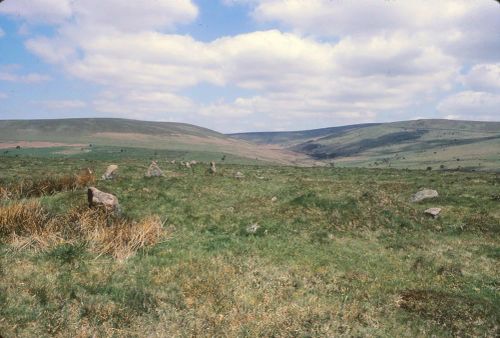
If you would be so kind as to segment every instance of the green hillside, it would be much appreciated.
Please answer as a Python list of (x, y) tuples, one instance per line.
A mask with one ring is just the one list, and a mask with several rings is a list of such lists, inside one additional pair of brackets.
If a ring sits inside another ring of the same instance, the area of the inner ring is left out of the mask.
[(230, 136), (241, 139), (260, 144), (278, 144), (288, 146), (327, 136), (338, 135), (351, 131), (377, 125), (379, 124), (358, 124), (356, 125), (351, 125), (325, 128), (309, 130), (297, 131), (269, 132), (253, 132), (229, 134)]
[[(98, 147), (123, 147), (203, 153), (230, 154), (238, 157), (260, 161), (285, 164), (296, 164), (307, 163), (307, 157), (298, 153), (282, 150), (275, 146), (264, 147), (242, 140), (235, 139), (214, 131), (189, 124), (165, 122), (152, 122), (122, 119), (106, 118), (83, 118), (81, 119), (26, 120), (8, 120), (0, 121), (0, 148), (11, 148), (19, 145), (25, 148), (43, 148), (58, 147), (57, 152), (66, 151), (59, 148), (64, 147), (71, 147), (75, 149), (88, 148), (92, 145), (94, 150)], [(65, 150), (70, 154), (70, 150)]]
[(366, 125), (358, 125), (307, 131), (289, 132), (236, 134), (231, 136), (260, 143), (276, 143), (284, 146), (291, 150), (306, 154), (318, 160), (322, 160), (345, 166), (380, 167), (411, 168), (431, 168), (452, 169), (460, 168), (471, 169), (500, 169), (500, 122), (483, 122), (440, 120), (417, 120), (411, 121)]

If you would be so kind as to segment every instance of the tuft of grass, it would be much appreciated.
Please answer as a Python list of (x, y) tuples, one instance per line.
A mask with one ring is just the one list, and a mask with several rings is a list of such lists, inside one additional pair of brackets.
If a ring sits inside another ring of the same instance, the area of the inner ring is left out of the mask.
[(83, 240), (92, 251), (99, 255), (109, 254), (118, 259), (122, 260), (133, 256), (135, 252), (143, 248), (160, 242), (163, 236), (163, 224), (158, 216), (150, 216), (136, 222), (109, 214), (104, 208), (96, 208), (90, 209), (83, 207), (77, 207), (62, 215), (51, 215), (44, 210), (38, 200), (30, 200), (26, 201), (16, 201), (0, 207), (0, 239), (5, 238), (17, 250), (29, 248), (37, 250), (46, 250), (57, 244), (65, 244), (60, 247), (61, 255), (70, 255), (71, 252), (64, 254), (64, 249), (73, 250), (71, 243)]
[(41, 233), (50, 216), (44, 210), (38, 200), (29, 200), (27, 201), (16, 201), (0, 207), (0, 237), (5, 237), (11, 235), (37, 235)]
[(95, 183), (95, 177), (93, 173), (90, 169), (86, 169), (75, 175), (60, 175), (37, 178), (25, 178), (4, 186), (0, 188), (0, 199), (7, 199), (33, 198), (48, 195), (52, 195), (59, 192), (70, 191), (86, 187), (94, 183)]

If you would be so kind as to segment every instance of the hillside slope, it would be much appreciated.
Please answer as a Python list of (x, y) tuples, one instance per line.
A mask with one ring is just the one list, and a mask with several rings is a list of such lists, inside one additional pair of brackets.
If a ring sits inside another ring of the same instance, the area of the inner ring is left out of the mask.
[(291, 150), (306, 154), (318, 160), (335, 161), (336, 164), (348, 166), (371, 166), (405, 168), (423, 168), (427, 167), (485, 169), (500, 169), (500, 122), (485, 122), (438, 120), (417, 120), (390, 123), (346, 126), (342, 127), (305, 131), (290, 132), (233, 134), (232, 137), (260, 143), (280, 144)]
[(258, 146), (244, 140), (239, 140), (211, 130), (187, 124), (166, 122), (152, 122), (122, 119), (104, 118), (84, 118), (80, 119), (26, 120), (8, 120), (0, 121), (0, 147), (7, 148), (21, 141), (24, 147), (33, 147), (40, 146), (47, 147), (51, 145), (84, 146), (92, 145), (174, 150), (203, 152), (226, 153), (245, 158), (262, 161), (285, 164), (303, 164), (308, 162), (307, 156), (290, 150), (285, 150), (278, 146)]

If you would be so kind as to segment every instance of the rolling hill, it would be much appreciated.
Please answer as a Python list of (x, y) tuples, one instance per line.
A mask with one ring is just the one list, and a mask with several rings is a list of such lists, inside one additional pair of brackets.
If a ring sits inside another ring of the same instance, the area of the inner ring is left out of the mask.
[[(122, 119), (106, 118), (83, 118), (79, 119), (21, 120), (6, 120), (0, 121), (0, 148), (11, 148), (21, 144), (23, 148), (36, 148), (65, 147), (79, 151), (84, 146), (87, 151), (91, 144), (97, 146), (126, 147), (189, 152), (223, 154), (230, 154), (236, 157), (255, 161), (299, 165), (306, 164), (310, 161), (306, 155), (289, 150), (285, 150), (276, 145), (263, 146), (254, 144), (244, 140), (239, 140), (211, 130), (188, 124), (165, 122), (152, 122)], [(72, 150), (63, 150), (70, 154)]]
[(388, 123), (354, 125), (305, 131), (231, 134), (232, 137), (265, 145), (273, 144), (308, 155), (317, 160), (333, 162), (337, 165), (346, 166), (412, 168), (430, 168), (453, 169), (458, 168), (484, 170), (500, 170), (500, 122), (485, 122), (442, 120), (416, 120)]

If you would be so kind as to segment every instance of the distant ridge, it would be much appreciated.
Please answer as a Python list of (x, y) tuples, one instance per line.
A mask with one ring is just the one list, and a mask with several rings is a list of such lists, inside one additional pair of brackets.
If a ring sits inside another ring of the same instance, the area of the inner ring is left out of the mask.
[(261, 132), (230, 134), (231, 137), (237, 138), (261, 144), (277, 144), (291, 150), (306, 154), (317, 160), (323, 160), (347, 166), (413, 168), (431, 168), (450, 169), (465, 168), (473, 170), (500, 170), (500, 122), (488, 122), (435, 119), (418, 120), (383, 123), (351, 125), (338, 127), (299, 131), (281, 132)]
[(301, 164), (308, 162), (307, 156), (288, 150), (283, 150), (275, 146), (262, 147), (246, 141), (233, 138), (212, 130), (184, 123), (143, 121), (114, 118), (71, 118), (69, 119), (22, 120), (0, 120), (0, 143), (11, 145), (13, 141), (24, 142), (31, 142), (32, 146), (37, 142), (43, 142), (44, 147), (49, 142), (72, 145), (77, 144), (158, 149), (222, 153), (232, 154), (239, 157), (279, 164)]

